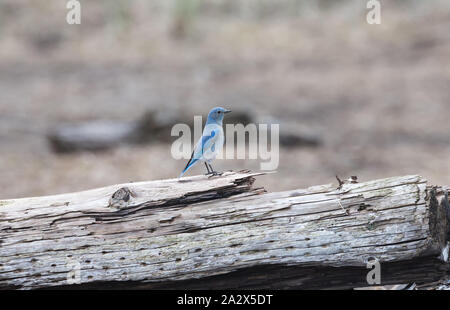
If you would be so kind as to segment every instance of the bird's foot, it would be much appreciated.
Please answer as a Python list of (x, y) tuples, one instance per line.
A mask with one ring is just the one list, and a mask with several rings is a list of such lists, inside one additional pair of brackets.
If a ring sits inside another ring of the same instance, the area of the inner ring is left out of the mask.
[(213, 171), (209, 173), (212, 174), (208, 177), (210, 178), (216, 176), (220, 176), (224, 173), (222, 172)]

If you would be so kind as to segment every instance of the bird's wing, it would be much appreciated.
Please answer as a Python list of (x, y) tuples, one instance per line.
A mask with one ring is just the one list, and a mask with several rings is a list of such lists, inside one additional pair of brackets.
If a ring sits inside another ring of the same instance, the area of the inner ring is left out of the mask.
[(218, 129), (213, 129), (209, 134), (204, 134), (199, 140), (191, 155), (191, 156), (184, 169), (181, 175), (182, 175), (191, 167), (203, 156), (204, 152), (208, 151), (214, 144), (217, 139), (218, 135)]
[(202, 154), (210, 149), (217, 140), (218, 136), (218, 131), (217, 129), (210, 131), (210, 135), (206, 135), (202, 136), (202, 143), (201, 141), (202, 149)]

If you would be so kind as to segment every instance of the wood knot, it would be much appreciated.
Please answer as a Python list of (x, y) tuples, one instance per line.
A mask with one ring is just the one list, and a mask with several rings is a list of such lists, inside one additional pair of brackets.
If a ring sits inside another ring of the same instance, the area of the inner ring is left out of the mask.
[(128, 206), (130, 202), (130, 196), (132, 197), (136, 197), (136, 194), (127, 187), (123, 187), (114, 192), (114, 193), (111, 198), (110, 198), (108, 207), (111, 207), (120, 209), (124, 208)]

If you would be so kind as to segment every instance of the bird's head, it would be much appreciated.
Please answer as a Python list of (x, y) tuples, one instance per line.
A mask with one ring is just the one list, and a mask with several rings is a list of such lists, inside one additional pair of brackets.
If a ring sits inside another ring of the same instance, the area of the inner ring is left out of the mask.
[(223, 119), (225, 114), (231, 112), (230, 110), (225, 109), (221, 107), (216, 107), (211, 110), (208, 115), (208, 122), (216, 122), (221, 123)]

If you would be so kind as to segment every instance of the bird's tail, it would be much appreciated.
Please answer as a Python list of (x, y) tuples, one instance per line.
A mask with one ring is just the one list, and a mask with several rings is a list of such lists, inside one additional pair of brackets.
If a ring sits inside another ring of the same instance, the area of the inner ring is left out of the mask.
[(179, 177), (180, 179), (195, 163), (199, 160), (197, 159), (193, 159), (190, 163), (189, 162), (181, 173)]

